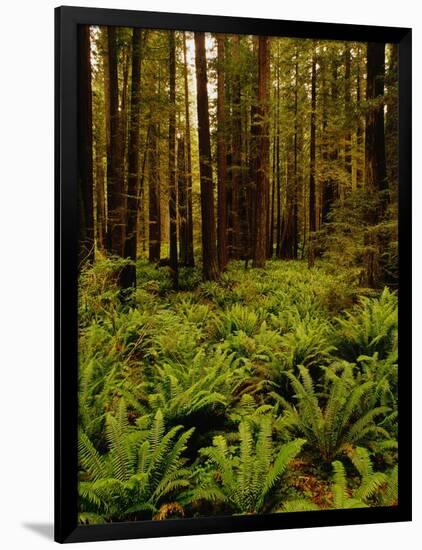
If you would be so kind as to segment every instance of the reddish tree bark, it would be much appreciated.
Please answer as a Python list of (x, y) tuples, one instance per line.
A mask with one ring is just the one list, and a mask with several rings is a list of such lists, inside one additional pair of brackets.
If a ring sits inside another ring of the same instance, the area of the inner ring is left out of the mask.
[(141, 72), (141, 44), (142, 36), (140, 28), (134, 28), (132, 39), (132, 75), (130, 95), (131, 99), (130, 122), (128, 145), (128, 179), (127, 192), (126, 225), (124, 248), (124, 257), (130, 259), (133, 263), (124, 266), (121, 272), (120, 280), (122, 288), (127, 288), (136, 287), (136, 267), (135, 263), (137, 255), (137, 251), (139, 190), (138, 180), (139, 168), (139, 156), (140, 140), (139, 123)]
[(253, 267), (265, 267), (267, 251), (267, 244), (268, 230), (267, 215), (269, 196), (269, 184), (268, 180), (269, 162), (269, 126), (268, 121), (269, 69), (269, 37), (259, 36), (258, 59), (259, 70), (258, 75), (258, 116), (259, 124), (257, 129), (259, 149), (259, 154), (257, 158), (256, 189), (256, 226), (253, 256)]
[(366, 163), (365, 167), (366, 183), (371, 190), (386, 191), (388, 187), (386, 168), (385, 142), (384, 121), (384, 105), (383, 101), (384, 93), (385, 63), (385, 44), (381, 43), (368, 43), (367, 48), (367, 80), (366, 97), (367, 101), (373, 101), (377, 100), (377, 104), (368, 109), (366, 117), (366, 132), (365, 137)]
[(185, 136), (186, 158), (186, 169), (187, 191), (187, 242), (186, 261), (185, 265), (188, 267), (194, 267), (194, 260), (193, 233), (193, 216), (192, 193), (192, 173), (190, 121), (189, 98), (188, 73), (187, 48), (186, 43), (186, 34), (184, 31), (183, 36), (184, 66), (184, 82), (185, 104)]
[(223, 65), (225, 62), (225, 35), (217, 34), (218, 60), (218, 77), (217, 120), (218, 141), (217, 146), (218, 193), (218, 251), (219, 267), (222, 272), (225, 269), (228, 261), (227, 248), (227, 194), (226, 190), (227, 174), (226, 126), (225, 109), (225, 70)]
[(311, 104), (310, 127), (310, 168), (309, 191), (309, 231), (311, 235), (316, 229), (316, 209), (315, 176), (316, 146), (316, 66), (316, 61), (315, 48), (312, 55), (311, 87)]
[(241, 124), (241, 95), (240, 72), (240, 39), (239, 35), (233, 35), (233, 67), (232, 90), (232, 126), (231, 183), (232, 187), (231, 196), (232, 240), (232, 254), (233, 258), (240, 258), (242, 246), (240, 214), (241, 190), (242, 183), (241, 164), (241, 147), (242, 143)]
[(93, 185), (93, 162), (92, 113), (92, 94), (89, 26), (81, 25), (78, 29), (78, 195), (79, 211), (80, 215), (79, 226), (79, 264), (94, 260), (95, 252)]
[(110, 142), (109, 151), (107, 162), (107, 193), (108, 215), (108, 230), (107, 241), (108, 249), (111, 253), (119, 256), (123, 256), (124, 231), (125, 227), (123, 217), (124, 205), (123, 188), (122, 167), (119, 163), (119, 127), (118, 82), (117, 59), (116, 28), (111, 26), (107, 28), (108, 44), (108, 71), (109, 93), (108, 111), (109, 125), (109, 138)]
[(350, 47), (346, 42), (344, 51), (345, 79), (344, 87), (345, 113), (346, 124), (345, 141), (345, 169), (348, 174), (350, 189), (352, 184), (352, 166), (351, 143), (350, 118), (351, 104), (351, 87), (350, 83), (351, 73), (351, 54)]
[(169, 155), (169, 249), (169, 260), (172, 280), (174, 288), (178, 287), (178, 262), (177, 239), (177, 201), (176, 178), (176, 76), (176, 56), (175, 31), (169, 31), (169, 131), (168, 135)]
[(156, 124), (153, 124), (151, 129), (150, 144), (148, 148), (149, 196), (149, 261), (156, 262), (160, 261), (161, 239), (161, 232), (160, 181), (159, 158), (158, 135), (158, 129)]
[(206, 56), (205, 49), (205, 34), (202, 32), (195, 32), (195, 53), (197, 96), (198, 130), (198, 138), (200, 162), (201, 211), (202, 217), (202, 245), (204, 278), (207, 280), (217, 280), (219, 277), (218, 261), (217, 254), (213, 188), (209, 120)]
[(180, 264), (186, 266), (187, 264), (188, 242), (187, 197), (188, 193), (186, 173), (185, 151), (185, 141), (182, 135), (177, 140), (177, 185), (179, 232), (179, 258)]

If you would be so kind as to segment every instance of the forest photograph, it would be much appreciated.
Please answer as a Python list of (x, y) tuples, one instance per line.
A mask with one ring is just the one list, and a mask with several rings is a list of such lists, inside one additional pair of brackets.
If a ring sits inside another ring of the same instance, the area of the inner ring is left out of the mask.
[(398, 505), (398, 48), (393, 44), (80, 25), (78, 29), (77, 135), (78, 171), (78, 507), (79, 524), (89, 524), (392, 506)]

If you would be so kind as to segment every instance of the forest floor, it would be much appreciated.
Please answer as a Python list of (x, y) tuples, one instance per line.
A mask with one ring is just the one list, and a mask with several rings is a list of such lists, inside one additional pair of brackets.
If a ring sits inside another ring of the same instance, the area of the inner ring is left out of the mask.
[[(114, 453), (106, 425), (110, 415), (118, 416), (122, 400), (130, 431), (162, 413), (166, 428), (180, 426), (191, 431), (184, 453), (188, 469), (183, 485), (190, 488), (157, 501), (150, 495), (148, 502), (154, 502), (155, 517), (165, 517), (169, 509), (185, 515), (249, 512), (249, 504), (233, 504), (233, 496), (220, 505), (208, 492), (194, 498), (195, 490), (220, 479), (214, 470), (222, 466), (204, 458), (210, 447), (223, 436), (234, 457), (238, 451), (242, 462), (242, 423), (246, 422), (250, 429), (257, 446), (251, 464), (258, 459), (263, 417), (271, 423), (270, 437), (274, 446), (267, 458), (269, 466), (280, 448), (295, 437), (302, 437), (281, 482), (277, 486), (277, 497), (263, 497), (252, 511), (302, 509), (286, 503), (307, 499), (309, 505), (323, 508), (376, 505), (386, 498), (373, 489), (364, 491), (364, 476), (372, 472), (371, 460), (385, 477), (395, 463), (395, 399), (397, 333), (397, 303), (394, 293), (368, 291), (350, 283), (348, 272), (334, 271), (322, 263), (311, 269), (302, 261), (269, 261), (265, 269), (245, 269), (243, 262), (231, 262), (220, 282), (202, 282), (199, 269), (182, 268), (179, 273), (179, 290), (173, 291), (168, 269), (139, 261), (137, 265), (137, 288), (130, 308), (120, 302), (118, 289), (114, 283), (116, 266), (111, 260), (101, 260), (83, 272), (80, 283), (80, 427), (103, 457)], [(107, 520), (137, 519), (89, 501), (84, 511), (93, 509)], [(337, 477), (331, 477), (336, 459), (346, 459), (347, 483), (335, 469)], [(359, 445), (371, 453), (365, 459), (352, 456)], [(82, 479), (90, 479), (90, 467), (82, 460)], [(387, 476), (381, 481), (372, 480), (376, 487), (387, 487)], [(370, 472), (362, 473), (358, 468), (365, 460)], [(380, 383), (372, 394), (367, 390), (379, 379)], [(355, 395), (355, 402), (347, 404), (350, 395)], [(241, 489), (234, 483), (230, 494)], [(374, 421), (380, 415), (382, 427)], [(110, 469), (109, 478), (118, 475)], [(313, 410), (305, 408), (312, 401)]]

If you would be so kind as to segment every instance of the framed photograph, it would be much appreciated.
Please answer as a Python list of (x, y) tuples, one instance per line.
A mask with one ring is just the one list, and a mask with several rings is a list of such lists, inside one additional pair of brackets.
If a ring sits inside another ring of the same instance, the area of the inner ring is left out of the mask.
[(55, 540), (68, 542), (402, 521), (411, 520), (411, 29), (66, 7), (56, 8), (56, 411)]

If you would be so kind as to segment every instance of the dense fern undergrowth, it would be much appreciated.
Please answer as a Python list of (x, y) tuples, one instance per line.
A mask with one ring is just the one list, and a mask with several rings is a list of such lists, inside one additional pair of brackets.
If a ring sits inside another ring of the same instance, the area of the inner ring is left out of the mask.
[(392, 290), (370, 291), (354, 286), (340, 269), (334, 272), (321, 263), (310, 269), (301, 261), (270, 261), (264, 270), (246, 269), (241, 262), (231, 262), (220, 282), (201, 282), (200, 271), (184, 268), (179, 273), (179, 291), (174, 292), (168, 270), (140, 261), (137, 265), (137, 288), (130, 300), (122, 303), (115, 277), (123, 261), (104, 259), (84, 269), (80, 277), (79, 318), (79, 522), (87, 523), (378, 506), (397, 505), (397, 298)]

